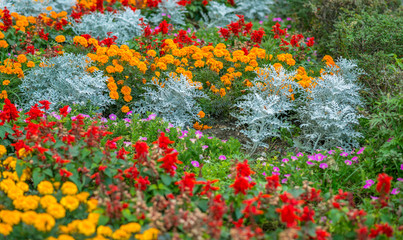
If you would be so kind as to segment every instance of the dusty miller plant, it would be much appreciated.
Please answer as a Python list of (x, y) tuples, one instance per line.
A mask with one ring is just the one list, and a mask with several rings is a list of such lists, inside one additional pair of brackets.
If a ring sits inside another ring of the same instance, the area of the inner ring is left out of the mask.
[(26, 109), (42, 100), (47, 100), (51, 102), (51, 110), (56, 109), (65, 105), (78, 104), (84, 106), (93, 106), (102, 109), (111, 103), (106, 85), (107, 77), (103, 75), (103, 71), (96, 71), (91, 73), (86, 70), (91, 61), (86, 55), (77, 55), (69, 53), (54, 58), (44, 59), (43, 67), (38, 66), (29, 71), (23, 79), (20, 86), (21, 94), (21, 106)]
[(201, 86), (200, 85), (189, 81), (186, 76), (182, 75), (179, 77), (174, 76), (171, 74), (164, 80), (161, 78), (159, 84), (152, 82), (148, 83), (148, 87), (145, 88), (146, 92), (142, 96), (144, 99), (134, 103), (133, 111), (142, 114), (149, 112), (154, 113), (176, 126), (182, 127), (191, 126), (194, 122), (199, 120), (199, 116), (197, 114), (202, 110), (197, 101), (197, 99), (204, 98), (209, 98), (201, 91), (197, 89)]
[(229, 7), (224, 4), (218, 3), (214, 1), (211, 1), (206, 7), (208, 11), (207, 14), (201, 13), (203, 17), (205, 24), (207, 28), (214, 27), (224, 27), (231, 23), (231, 21), (236, 21), (237, 19), (236, 15), (234, 14), (235, 10), (234, 8)]
[[(240, 131), (251, 140), (248, 146), (251, 154), (255, 151), (257, 147), (270, 147), (264, 141), (271, 137), (281, 137), (280, 133), (280, 129), (290, 129), (291, 125), (287, 121), (286, 116), (286, 112), (292, 110), (294, 106), (292, 99), (292, 94), (297, 92), (299, 88), (298, 84), (289, 79), (296, 74), (295, 72), (289, 73), (282, 68), (278, 73), (272, 66), (260, 70), (255, 79), (251, 81), (253, 86), (247, 89), (249, 93), (241, 97), (239, 102), (235, 105), (241, 112), (232, 114), (237, 120), (237, 126), (246, 126), (246, 129)], [(293, 92), (288, 91), (292, 88)]]
[(71, 7), (76, 4), (76, 0), (37, 0), (39, 1), (31, 0), (0, 0), (0, 8), (4, 9), (5, 6), (11, 12), (16, 12), (22, 15), (27, 16), (36, 16), (44, 12), (51, 12), (46, 10), (46, 7), (51, 6), (53, 11), (57, 12), (65, 11), (69, 13), (71, 12)]
[(163, 19), (164, 15), (170, 18), (171, 23), (174, 25), (182, 25), (180, 26), (186, 25), (185, 18), (186, 11), (185, 7), (178, 4), (176, 3), (180, 0), (162, 0), (161, 4), (160, 2), (158, 6), (158, 7), (153, 15), (151, 16), (150, 21), (156, 24), (160, 23)]
[(235, 2), (237, 7), (236, 9), (236, 13), (243, 15), (244, 15), (245, 19), (252, 20), (264, 20), (266, 15), (267, 16), (271, 13), (270, 6), (273, 2), (272, 0), (239, 0)]
[(75, 34), (79, 35), (84, 34), (89, 34), (93, 37), (97, 38), (98, 37), (102, 39), (108, 37), (108, 33), (112, 31), (112, 35), (118, 37), (116, 42), (121, 44), (125, 43), (133, 38), (142, 34), (142, 28), (139, 26), (140, 22), (140, 18), (145, 18), (141, 14), (140, 10), (133, 11), (133, 10), (126, 7), (124, 11), (120, 11), (116, 13), (106, 12), (104, 13), (96, 12), (89, 14), (84, 15), (80, 20), (80, 23), (72, 19), (68, 19), (73, 23), (71, 27)]
[(358, 120), (362, 115), (358, 114), (357, 107), (362, 105), (361, 99), (359, 93), (361, 87), (356, 83), (358, 76), (363, 74), (362, 70), (358, 68), (356, 62), (340, 58), (336, 63), (337, 66), (327, 67), (326, 71), (321, 75), (322, 79), (318, 78), (315, 80), (316, 86), (307, 93), (307, 101), (299, 107), (297, 115), (301, 125), (301, 134), (295, 142), (296, 146), (304, 150), (313, 151), (317, 149), (330, 149), (336, 147), (341, 147), (348, 150), (354, 147), (358, 147), (357, 139), (363, 135), (355, 130)]

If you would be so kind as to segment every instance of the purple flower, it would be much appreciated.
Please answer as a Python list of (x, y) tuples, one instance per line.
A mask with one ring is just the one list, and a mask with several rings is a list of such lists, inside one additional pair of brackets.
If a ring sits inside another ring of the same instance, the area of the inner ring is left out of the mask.
[(126, 113), (126, 115), (131, 116), (132, 115), (132, 111), (130, 111)]
[(220, 140), (224, 143), (225, 143), (229, 140)]
[(379, 197), (371, 196), (370, 196), (372, 200), (376, 200), (380, 198)]
[(196, 138), (201, 138), (203, 135), (204, 134), (200, 131), (198, 130), (195, 132)]
[(345, 162), (346, 165), (351, 165), (353, 163), (351, 161), (347, 160)]
[(128, 123), (132, 122), (130, 121), (132, 120), (128, 118), (124, 118), (123, 120)]
[(231, 178), (231, 174), (230, 174), (226, 176), (229, 178)]
[(322, 163), (318, 166), (323, 169), (324, 169), (328, 168), (328, 164), (324, 163)]
[(367, 180), (366, 179), (366, 184), (362, 187), (366, 189), (367, 189), (371, 187), (374, 183), (375, 182), (371, 179)]
[(357, 153), (358, 155), (363, 153), (363, 152), (365, 149), (365, 147), (362, 147)]
[(278, 172), (281, 170), (277, 167), (273, 167), (273, 171)]
[(288, 179), (286, 178), (285, 178), (280, 181), (284, 184), (287, 183)]
[(284, 176), (288, 178), (289, 176), (290, 178), (291, 174), (284, 174)]
[(114, 114), (110, 114), (109, 117), (110, 120), (115, 121), (117, 118), (118, 117)]
[(213, 139), (213, 137), (208, 137), (208, 139)]
[(161, 13), (162, 16), (166, 16), (166, 13)]
[(394, 137), (392, 137), (388, 139), (387, 142), (391, 142), (392, 139), (393, 141)]
[(282, 162), (288, 162), (290, 160), (288, 158), (284, 158), (283, 160), (282, 158)]
[(288, 17), (287, 18), (286, 20), (288, 21), (292, 21), (292, 18)]
[(304, 156), (305, 155), (301, 152), (300, 152), (295, 156), (300, 157)]
[(173, 124), (169, 123), (168, 122), (168, 127), (171, 128), (175, 127), (174, 126)]
[(355, 162), (358, 160), (358, 157), (356, 156), (351, 159), (351, 160)]
[(315, 155), (315, 159), (318, 161), (322, 161), (326, 156), (325, 156), (322, 154), (319, 153)]
[(147, 119), (148, 120), (154, 120), (156, 118), (156, 114), (150, 114)]
[(310, 155), (309, 154), (308, 159), (313, 161), (316, 160), (314, 155)]
[(143, 141), (147, 141), (147, 137), (140, 137), (140, 140)]
[(400, 191), (396, 188), (394, 188), (391, 192), (392, 195), (397, 195)]
[(264, 176), (268, 175), (264, 172), (261, 174)]
[(340, 155), (340, 156), (347, 157), (349, 154), (346, 152), (342, 152)]
[(204, 150), (208, 148), (208, 146), (207, 145), (203, 145), (202, 148), (202, 150)]
[(263, 166), (267, 166), (265, 165), (268, 163), (264, 162), (262, 164)]
[(129, 141), (124, 141), (123, 144), (125, 144), (126, 147), (130, 146), (132, 143)]
[(259, 24), (263, 24), (263, 21), (259, 21)]
[(171, 15), (168, 14), (168, 18), (171, 18)]
[(218, 159), (221, 160), (226, 160), (227, 159), (225, 155), (220, 155)]
[(314, 163), (310, 161), (305, 162), (309, 165), (314, 165)]
[(401, 170), (403, 170), (403, 164), (401, 164), (400, 169)]
[(397, 181), (403, 182), (403, 178), (397, 178)]
[(198, 161), (192, 161), (191, 163), (193, 166), (198, 168), (200, 165)]
[(189, 140), (194, 144), (197, 140), (197, 139), (190, 138)]
[(327, 152), (329, 153), (328, 154), (332, 155), (335, 151), (336, 150), (331, 150)]

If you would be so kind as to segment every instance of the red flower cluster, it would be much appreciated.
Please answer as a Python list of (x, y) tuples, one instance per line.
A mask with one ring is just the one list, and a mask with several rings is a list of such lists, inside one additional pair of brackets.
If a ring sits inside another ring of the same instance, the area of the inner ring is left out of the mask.
[(5, 8), (4, 6), (3, 15), (1, 19), (3, 20), (3, 26), (0, 27), (0, 29), (1, 29), (6, 32), (7, 30), (11, 28), (13, 23), (12, 22), (12, 16), (11, 16), (9, 11), (6, 6)]
[(181, 180), (175, 183), (175, 185), (178, 185), (182, 193), (187, 193), (190, 195), (188, 196), (193, 196), (193, 190), (194, 186), (199, 182), (196, 182), (195, 174), (194, 173), (190, 173), (186, 172), (183, 174), (185, 174)]
[(249, 182), (249, 178), (251, 174), (255, 174), (254, 173), (250, 168), (246, 160), (245, 159), (243, 163), (238, 163), (236, 169), (237, 169), (237, 173), (235, 181), (230, 187), (234, 188), (235, 194), (241, 193), (246, 196), (247, 192), (247, 191), (257, 184), (254, 182)]
[(5, 103), (2, 111), (0, 114), (0, 120), (2, 121), (0, 124), (1, 125), (5, 124), (3, 123), (17, 120), (19, 117), (19, 113), (14, 104), (12, 104), (8, 98), (4, 101)]
[(369, 231), (371, 231), (369, 235), (370, 238), (376, 238), (378, 236), (383, 234), (390, 238), (391, 237), (393, 236), (393, 229), (386, 223), (382, 224), (375, 224), (376, 229), (372, 229)]

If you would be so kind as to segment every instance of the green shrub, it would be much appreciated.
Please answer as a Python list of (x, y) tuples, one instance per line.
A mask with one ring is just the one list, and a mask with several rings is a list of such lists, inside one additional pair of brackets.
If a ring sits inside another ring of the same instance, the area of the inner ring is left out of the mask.
[(398, 59), (403, 56), (403, 31), (401, 27), (403, 24), (403, 14), (400, 12), (393, 14), (371, 14), (367, 13), (357, 14), (353, 16), (339, 19), (335, 25), (335, 30), (331, 36), (328, 44), (328, 48), (335, 55), (341, 55), (347, 58), (359, 60), (359, 66), (364, 69), (367, 75), (361, 78), (362, 81), (369, 90), (368, 95), (372, 97), (379, 97), (381, 92), (392, 92), (397, 89), (396, 87), (403, 74), (401, 67), (395, 68), (389, 67), (397, 61), (392, 54), (396, 54)]

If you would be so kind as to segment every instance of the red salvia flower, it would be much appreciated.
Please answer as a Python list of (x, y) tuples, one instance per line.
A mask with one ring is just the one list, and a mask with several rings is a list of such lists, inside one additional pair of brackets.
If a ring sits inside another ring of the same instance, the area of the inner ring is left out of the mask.
[(371, 229), (370, 232), (369, 237), (371, 238), (375, 238), (380, 235), (383, 234), (390, 238), (391, 237), (393, 236), (393, 229), (387, 224), (389, 223), (386, 223), (382, 224), (375, 224), (375, 229)]
[(157, 141), (153, 142), (153, 144), (158, 144), (159, 148), (163, 149), (164, 150), (166, 154), (171, 153), (173, 149), (169, 148), (168, 149), (168, 145), (174, 143), (174, 141), (172, 141), (167, 137), (166, 137), (164, 132), (163, 131)]
[(286, 204), (288, 205), (284, 205), (281, 209), (277, 209), (277, 213), (278, 211), (280, 214), (280, 218), (283, 223), (286, 223), (287, 227), (295, 227), (297, 224), (297, 220), (299, 220), (299, 217), (295, 214), (299, 212), (299, 210), (292, 204)]
[(179, 152), (174, 152), (176, 153), (171, 153), (166, 155), (162, 158), (156, 161), (161, 162), (163, 162), (160, 167), (164, 169), (166, 173), (168, 173), (172, 176), (173, 176), (175, 175), (175, 171), (177, 167), (176, 163), (181, 164), (183, 163), (177, 159), (178, 153)]
[(137, 141), (133, 146), (135, 148), (136, 152), (134, 159), (142, 159), (146, 157), (148, 155), (149, 151), (148, 152), (149, 147), (146, 142)]
[(146, 190), (148, 185), (150, 185), (150, 180), (149, 182), (148, 177), (147, 175), (144, 179), (141, 175), (136, 181), (135, 187), (140, 190), (143, 191), (145, 191)]
[(66, 117), (69, 112), (69, 110), (68, 112), (69, 106), (68, 105), (64, 106), (64, 107), (59, 109), (60, 114), (64, 117)]
[(301, 216), (300, 220), (306, 222), (310, 222), (308, 221), (314, 222), (314, 219), (313, 218), (315, 214), (315, 211), (308, 208), (310, 207), (306, 206), (303, 208), (303, 212)]
[(179, 185), (181, 192), (186, 193), (184, 192), (189, 193), (190, 196), (193, 196), (193, 189), (197, 182), (196, 183), (195, 175), (196, 174), (192, 173), (185, 172), (183, 177), (182, 180), (179, 181), (174, 184)]
[(376, 191), (382, 195), (384, 195), (389, 194), (391, 186), (391, 180), (394, 178), (390, 176), (389, 177), (386, 173), (382, 173), (378, 175), (378, 182), (376, 187)]
[(39, 107), (42, 109), (48, 110), (51, 103), (50, 102), (46, 100), (43, 100), (38, 102), (43, 106)]
[(5, 104), (1, 113), (0, 114), (0, 120), (2, 121), (2, 125), (4, 122), (8, 122), (17, 120), (19, 117), (19, 113), (14, 104), (12, 104), (8, 98), (4, 100)]
[(203, 187), (203, 191), (199, 194), (202, 195), (208, 195), (206, 196), (210, 197), (212, 193), (212, 191), (215, 191), (219, 190), (219, 187), (215, 187), (211, 185), (219, 181), (218, 179), (214, 179), (216, 180), (213, 180), (209, 181), (211, 180), (204, 182), (200, 182), (200, 184), (206, 185)]
[(35, 105), (31, 107), (30, 111), (26, 113), (25, 114), (29, 116), (26, 120), (29, 121), (34, 120), (38, 120), (38, 118), (42, 117), (44, 114), (45, 113), (38, 108), (38, 104), (35, 104)]
[(244, 177), (237, 177), (232, 185), (229, 186), (233, 188), (234, 188), (235, 194), (241, 193), (244, 195), (248, 194), (247, 193), (247, 190), (251, 189), (256, 183), (253, 182), (249, 183), (248, 179)]
[(67, 177), (67, 178), (73, 175), (72, 173), (64, 169), (60, 169), (59, 172), (59, 174), (63, 177)]
[(248, 164), (248, 160), (245, 159), (243, 163), (238, 163), (236, 168), (237, 172), (237, 177), (248, 177), (253, 174), (255, 173), (250, 168)]
[(267, 183), (265, 187), (267, 192), (272, 193), (276, 191), (278, 187), (280, 187), (281, 186), (279, 176), (277, 175), (274, 175), (266, 177)]
[(331, 236), (330, 233), (326, 232), (326, 231), (321, 229), (317, 229), (316, 232), (316, 239), (319, 240), (325, 240), (330, 238), (327, 238)]

